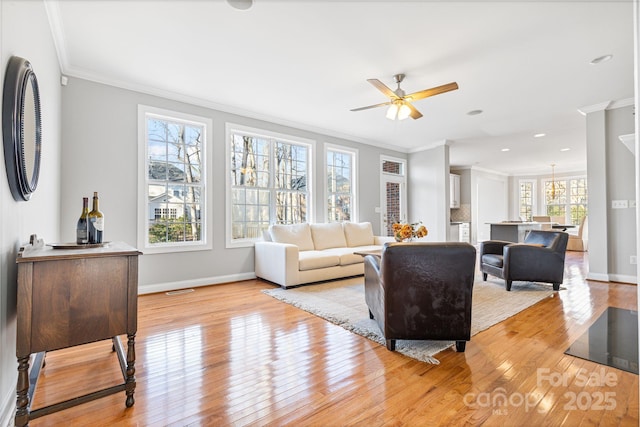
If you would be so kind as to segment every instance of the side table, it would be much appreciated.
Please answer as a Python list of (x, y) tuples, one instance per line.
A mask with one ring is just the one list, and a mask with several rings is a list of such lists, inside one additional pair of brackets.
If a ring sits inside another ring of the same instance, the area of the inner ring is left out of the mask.
[[(134, 405), (135, 375), (135, 335), (137, 330), (138, 250), (121, 242), (113, 242), (97, 248), (57, 249), (27, 245), (18, 256), (17, 323), (16, 353), (18, 364), (16, 426), (25, 426), (33, 419), (115, 393), (125, 390), (127, 407)], [(120, 364), (124, 382), (105, 389), (33, 410), (29, 408), (46, 352), (107, 339), (111, 339)], [(127, 348), (126, 355), (118, 335), (127, 335)], [(30, 373), (29, 364), (32, 353), (37, 353)]]

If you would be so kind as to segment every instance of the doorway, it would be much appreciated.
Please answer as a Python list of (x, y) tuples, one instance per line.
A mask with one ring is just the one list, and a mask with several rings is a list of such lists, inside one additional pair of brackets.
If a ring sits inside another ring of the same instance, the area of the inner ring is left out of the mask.
[(391, 158), (387, 157), (381, 157), (381, 195), (380, 200), (381, 208), (380, 212), (381, 216), (381, 227), (380, 234), (384, 236), (393, 236), (392, 225), (396, 222), (403, 222), (407, 220), (406, 209), (406, 161), (402, 159)]

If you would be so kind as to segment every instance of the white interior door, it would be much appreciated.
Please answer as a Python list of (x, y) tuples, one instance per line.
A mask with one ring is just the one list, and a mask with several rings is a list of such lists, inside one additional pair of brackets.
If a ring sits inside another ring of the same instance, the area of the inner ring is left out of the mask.
[(478, 178), (477, 185), (478, 195), (477, 197), (478, 203), (477, 240), (479, 242), (490, 239), (490, 225), (487, 223), (498, 222), (508, 219), (508, 208), (506, 196), (506, 182), (483, 178)]

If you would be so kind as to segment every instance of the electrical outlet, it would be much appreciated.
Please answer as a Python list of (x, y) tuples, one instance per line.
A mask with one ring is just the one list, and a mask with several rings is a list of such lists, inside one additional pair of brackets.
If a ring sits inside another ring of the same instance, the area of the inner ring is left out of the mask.
[(630, 258), (630, 264), (634, 264), (633, 265), (637, 264), (637, 256), (633, 255), (631, 255)]
[(612, 209), (619, 209), (628, 208), (628, 200), (612, 200)]

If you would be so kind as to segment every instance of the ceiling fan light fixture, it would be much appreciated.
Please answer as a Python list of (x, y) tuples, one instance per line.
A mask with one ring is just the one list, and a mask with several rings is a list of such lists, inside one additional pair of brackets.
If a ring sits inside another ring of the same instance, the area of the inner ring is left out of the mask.
[(403, 120), (409, 117), (410, 113), (411, 113), (411, 109), (403, 102), (400, 107), (398, 113), (398, 120)]
[(393, 105), (392, 103), (387, 111), (386, 115), (386, 119), (387, 118), (391, 120), (395, 120), (398, 114), (399, 108), (397, 104), (393, 103)]

